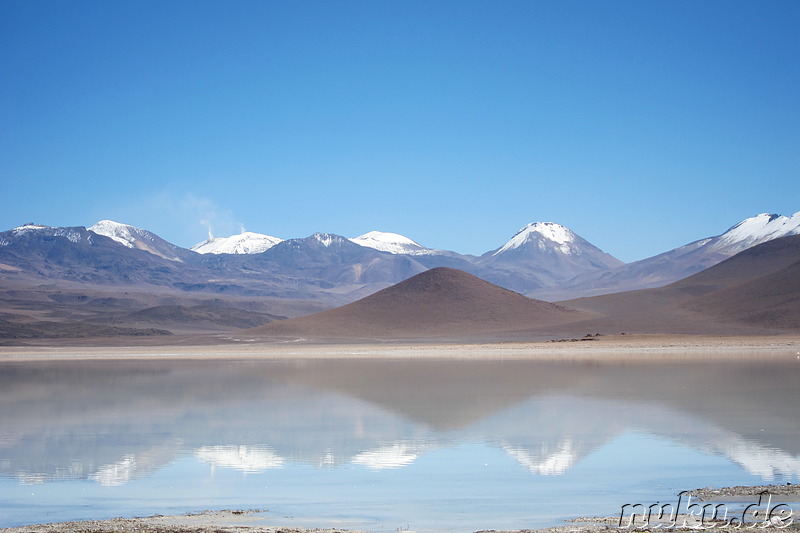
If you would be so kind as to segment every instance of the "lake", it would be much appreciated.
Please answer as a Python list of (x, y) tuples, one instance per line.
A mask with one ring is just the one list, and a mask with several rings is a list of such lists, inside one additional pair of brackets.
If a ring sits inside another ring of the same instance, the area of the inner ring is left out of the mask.
[(624, 504), (674, 501), (678, 492), (709, 486), (800, 482), (800, 361), (701, 361), (663, 362), (412, 360), (155, 360), (0, 362), (0, 527), (68, 520), (188, 513), (209, 509), (263, 509), (263, 524), (355, 528), (378, 532), (404, 530), (446, 532), (546, 527), (578, 515), (617, 515)]

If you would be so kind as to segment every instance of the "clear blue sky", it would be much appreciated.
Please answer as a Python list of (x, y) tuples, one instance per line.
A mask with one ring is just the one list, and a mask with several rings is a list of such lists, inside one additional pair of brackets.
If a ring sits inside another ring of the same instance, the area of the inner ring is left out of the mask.
[(322, 231), (353, 237), (374, 229), (405, 234), (424, 245), (477, 255), (499, 246), (529, 221), (558, 221), (623, 261), (640, 259), (718, 232), (759, 212), (800, 212), (800, 6), (797, 1), (396, 1), (74, 1), (4, 0), (0, 5), (0, 230), (33, 221), (50, 225), (89, 225), (106, 218), (145, 228), (187, 248), (206, 237), (208, 223), (219, 237), (245, 229), (291, 239)]

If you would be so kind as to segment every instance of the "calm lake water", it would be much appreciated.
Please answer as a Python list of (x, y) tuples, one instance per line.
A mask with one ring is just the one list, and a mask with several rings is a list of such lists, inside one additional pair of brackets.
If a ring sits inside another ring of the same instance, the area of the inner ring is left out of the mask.
[(800, 482), (800, 362), (627, 363), (508, 361), (317, 360), (311, 361), (108, 361), (0, 363), (0, 527), (67, 520), (187, 513), (208, 509), (265, 509), (263, 523), (321, 527), (349, 527), (390, 533), (401, 529), (437, 532), (544, 527), (575, 515), (616, 515), (624, 503), (674, 502), (677, 492), (708, 486)]

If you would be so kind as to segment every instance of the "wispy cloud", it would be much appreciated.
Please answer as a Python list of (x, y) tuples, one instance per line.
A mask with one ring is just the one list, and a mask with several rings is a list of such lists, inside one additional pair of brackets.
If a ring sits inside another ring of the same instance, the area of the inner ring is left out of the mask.
[(239, 221), (232, 210), (221, 206), (211, 198), (190, 192), (177, 192), (173, 190), (166, 190), (141, 199), (111, 213), (103, 214), (103, 218), (116, 218), (118, 222), (128, 223), (152, 231), (176, 244), (183, 246), (190, 246), (212, 236), (229, 236), (244, 230), (244, 224)]
[(187, 193), (174, 202), (179, 212), (183, 213), (182, 219), (192, 221), (206, 230), (209, 238), (216, 236), (228, 236), (244, 229), (243, 224), (237, 220), (232, 210), (220, 207), (212, 200), (208, 198), (197, 196), (191, 193)]

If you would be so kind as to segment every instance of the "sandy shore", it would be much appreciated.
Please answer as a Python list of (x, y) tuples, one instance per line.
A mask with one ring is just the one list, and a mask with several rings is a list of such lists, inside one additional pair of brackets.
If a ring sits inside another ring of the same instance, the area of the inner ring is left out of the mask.
[(752, 336), (615, 335), (541, 342), (445, 343), (420, 344), (384, 343), (322, 344), (290, 342), (284, 343), (266, 342), (250, 339), (225, 338), (225, 344), (201, 344), (193, 343), (157, 346), (24, 346), (0, 347), (0, 361), (23, 360), (114, 359), (118, 358), (241, 359), (263, 358), (268, 359), (405, 358), (508, 359), (633, 359), (640, 360), (732, 358), (751, 358), (800, 359), (800, 335)]
[[(263, 525), (266, 511), (252, 510), (225, 510), (170, 516), (157, 515), (149, 517), (127, 518), (116, 518), (108, 520), (65, 522), (0, 529), (4, 533), (110, 533), (121, 532), (154, 533), (368, 533), (357, 530), (331, 529), (308, 529), (292, 527)], [(738, 527), (719, 521), (707, 521), (703, 527), (698, 527), (696, 519), (679, 514), (675, 520), (679, 527), (653, 527), (654, 524), (630, 527), (627, 521), (620, 527), (620, 517), (582, 517), (569, 520), (569, 525), (531, 530), (482, 530), (475, 533), (595, 533), (613, 530), (630, 530), (687, 531), (692, 530), (731, 531), (763, 531), (772, 533), (800, 531), (800, 516), (796, 516), (792, 503), (787, 503), (788, 513), (783, 515), (782, 520), (774, 519), (771, 525), (751, 523)], [(767, 491), (775, 497), (775, 502), (800, 502), (800, 485), (768, 485), (694, 489), (691, 493), (695, 500), (705, 503), (731, 502), (743, 498), (756, 502), (761, 491)], [(409, 531), (398, 531), (398, 533), (416, 533)], [(732, 507), (730, 516), (736, 516)], [(739, 507), (746, 507), (744, 502)]]

